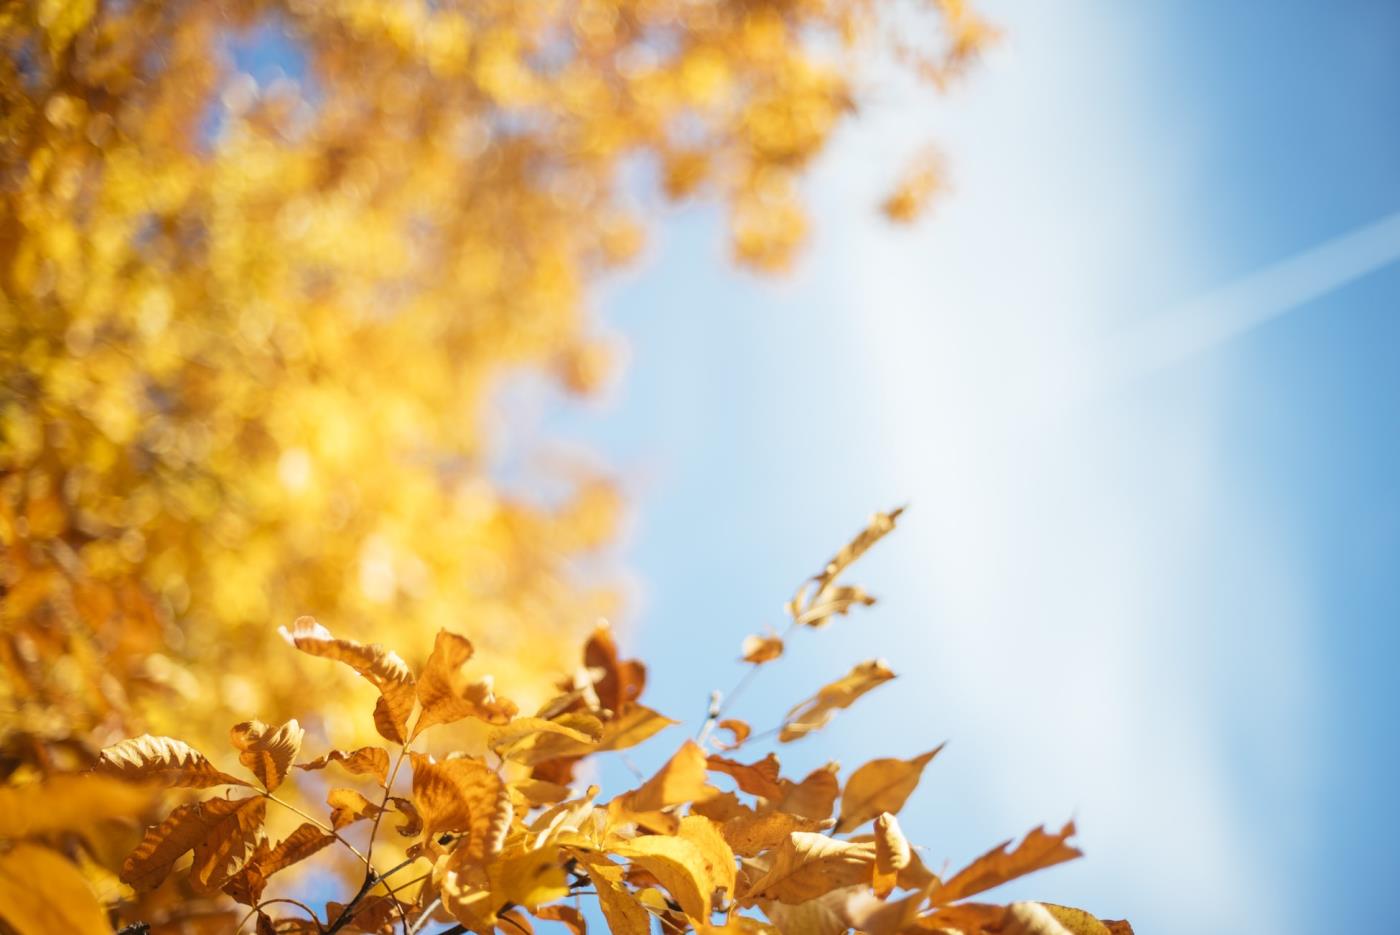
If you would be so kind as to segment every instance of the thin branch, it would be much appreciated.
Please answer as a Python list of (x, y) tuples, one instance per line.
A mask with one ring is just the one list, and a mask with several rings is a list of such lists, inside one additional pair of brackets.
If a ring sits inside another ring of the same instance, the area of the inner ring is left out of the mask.
[(438, 897), (424, 909), (422, 913), (412, 927), (406, 929), (406, 935), (415, 935), (422, 927), (441, 904), (441, 897)]
[(369, 858), (363, 854), (337, 831), (296, 806), (268, 792), (263, 792), (262, 795), (269, 800), (284, 807), (305, 819), (333, 837), (347, 848), (368, 868), (369, 864)]

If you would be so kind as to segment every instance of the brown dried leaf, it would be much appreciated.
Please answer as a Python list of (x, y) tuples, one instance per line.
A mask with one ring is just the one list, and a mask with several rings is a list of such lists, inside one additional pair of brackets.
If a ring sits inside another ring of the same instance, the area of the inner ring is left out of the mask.
[(336, 841), (334, 836), (326, 833), (314, 824), (307, 822), (298, 826), (294, 831), (281, 841), (264, 856), (255, 858), (264, 876), (268, 877), (307, 858)]
[(814, 616), (808, 612), (832, 600), (835, 582), (839, 575), (877, 542), (895, 528), (896, 521), (903, 511), (902, 507), (887, 513), (878, 513), (873, 516), (868, 526), (830, 560), (822, 571), (800, 589), (789, 604), (788, 611), (793, 618), (809, 626), (820, 627), (828, 622), (832, 613), (845, 612), (854, 601), (847, 601), (843, 610), (835, 610)]
[(95, 772), (129, 781), (158, 783), (168, 787), (203, 788), (220, 785), (247, 786), (251, 784), (220, 771), (203, 755), (182, 741), (172, 738), (146, 734), (104, 748), (93, 768)]
[(744, 894), (745, 900), (766, 899), (792, 904), (816, 899), (836, 889), (863, 882), (869, 878), (871, 865), (875, 858), (875, 846), (868, 843), (856, 844), (837, 840), (821, 834), (794, 831), (773, 853), (773, 860), (767, 871), (752, 882)]
[(707, 765), (710, 770), (723, 773), (734, 779), (740, 789), (750, 794), (774, 801), (782, 798), (786, 792), (780, 777), (780, 765), (777, 756), (770, 752), (764, 759), (751, 764), (745, 764), (729, 759), (713, 755), (708, 758)]
[(472, 656), (474, 651), (469, 639), (444, 629), (437, 633), (433, 649), (416, 684), (417, 698), (423, 709), (413, 730), (414, 737), (433, 726), (449, 723), (468, 717), (475, 717), (493, 724), (507, 724), (519, 709), (509, 700), (495, 698), (490, 678), (468, 683), (460, 669)]
[(405, 820), (402, 824), (396, 826), (396, 830), (402, 837), (415, 837), (422, 833), (423, 825), (423, 820), (416, 807), (411, 800), (403, 797), (392, 796), (389, 800), (390, 804), (404, 816)]
[(722, 832), (734, 853), (747, 857), (752, 857), (782, 844), (794, 832), (818, 832), (830, 826), (830, 822), (807, 818), (779, 811), (773, 811), (761, 814), (741, 814), (730, 818), (723, 823)]
[(718, 722), (717, 728), (729, 732), (734, 739), (729, 743), (716, 742), (716, 747), (723, 751), (732, 751), (737, 749), (745, 743), (752, 733), (752, 728), (747, 722), (736, 719), (725, 719)]
[(625, 749), (636, 745), (676, 722), (640, 705), (631, 704), (626, 713), (604, 723), (601, 736), (596, 743), (578, 739), (556, 732), (539, 734), (529, 745), (519, 746), (512, 750), (511, 759), (527, 766), (534, 766), (552, 760), (573, 759), (601, 752)]
[(374, 722), (381, 736), (395, 743), (406, 743), (406, 727), (416, 699), (413, 675), (406, 663), (395, 653), (377, 644), (362, 644), (351, 640), (337, 639), (312, 617), (302, 616), (295, 621), (291, 630), (281, 626), (278, 631), (288, 643), (308, 654), (345, 663), (372, 684), (382, 695), (375, 705)]
[(424, 842), (431, 850), (433, 839), (443, 832), (464, 833), (467, 840), (457, 849), (469, 859), (483, 860), (499, 851), (511, 818), (509, 797), (501, 779), (483, 763), (473, 758), (462, 758), (436, 762), (424, 755), (412, 753), (412, 799), (424, 824)]
[(1014, 850), (1006, 850), (1013, 842), (1009, 840), (982, 855), (933, 892), (933, 903), (940, 906), (977, 894), (1034, 871), (1082, 856), (1082, 852), (1066, 843), (1075, 834), (1075, 827), (1072, 821), (1065, 824), (1058, 834), (1045, 833), (1043, 826), (1032, 829)]
[(825, 726), (832, 718), (837, 710), (848, 707), (865, 694), (895, 677), (885, 660), (875, 659), (858, 664), (845, 676), (823, 687), (816, 695), (793, 707), (785, 717), (779, 735), (779, 742), (791, 742)]
[(871, 761), (856, 770), (847, 781), (841, 798), (841, 813), (835, 829), (837, 834), (851, 831), (883, 812), (897, 813), (917, 786), (924, 768), (942, 750), (941, 746), (910, 760), (886, 758)]
[(539, 907), (533, 910), (533, 914), (538, 920), (559, 922), (567, 928), (572, 935), (586, 935), (587, 927), (585, 918), (579, 910), (567, 905), (553, 905)]
[(298, 769), (309, 771), (323, 769), (333, 762), (338, 762), (350, 773), (360, 775), (368, 774), (375, 776), (381, 786), (386, 782), (390, 761), (388, 752), (380, 747), (366, 746), (348, 752), (336, 749), (310, 762), (296, 765)]
[(242, 722), (229, 729), (230, 742), (240, 752), (239, 761), (251, 771), (269, 792), (280, 786), (300, 749), (305, 732), (293, 718), (272, 732), (264, 722), (256, 720)]
[(142, 840), (123, 863), (121, 879), (138, 890), (153, 889), (165, 879), (175, 861), (188, 851), (195, 849), (195, 859), (191, 869), (191, 877), (197, 888), (207, 890), (219, 888), (243, 860), (261, 826), (265, 812), (266, 800), (259, 795), (240, 799), (215, 799), (178, 806), (162, 823), (148, 828)]
[(781, 638), (775, 635), (750, 635), (744, 639), (741, 649), (743, 661), (757, 665), (763, 664), (780, 658), (784, 650), (784, 644)]
[(1114, 935), (1106, 924), (1083, 910), (1068, 907), (1036, 902), (1018, 902), (1008, 905), (1000, 926), (1000, 935)]
[(592, 685), (602, 708), (616, 716), (625, 714), (642, 693), (646, 682), (646, 668), (639, 660), (620, 660), (611, 628), (605, 624), (597, 627), (585, 645), (583, 662), (587, 669), (598, 674)]

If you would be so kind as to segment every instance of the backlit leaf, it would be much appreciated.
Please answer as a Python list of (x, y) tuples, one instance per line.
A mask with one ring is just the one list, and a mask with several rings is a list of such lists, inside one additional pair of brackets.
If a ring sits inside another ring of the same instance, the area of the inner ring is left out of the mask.
[(111, 935), (106, 912), (77, 867), (55, 851), (35, 844), (20, 842), (0, 853), (0, 921), (19, 935), (49, 935), (54, 932), (69, 935)]
[(857, 844), (837, 840), (821, 834), (794, 831), (772, 854), (773, 860), (768, 870), (754, 880), (743, 895), (746, 900), (767, 899), (792, 904), (815, 899), (838, 888), (853, 885), (869, 878), (871, 865), (876, 857), (874, 844)]
[(829, 723), (837, 710), (848, 707), (865, 694), (895, 677), (885, 661), (877, 659), (858, 664), (844, 677), (823, 687), (815, 696), (793, 707), (785, 717), (779, 735), (780, 742), (790, 742), (805, 736)]
[(406, 725), (415, 703), (414, 678), (406, 663), (395, 653), (377, 644), (363, 644), (350, 640), (338, 639), (312, 617), (302, 616), (295, 621), (290, 631), (284, 627), (279, 628), (279, 634), (290, 644), (308, 654), (345, 663), (372, 684), (381, 694), (374, 711), (375, 725), (382, 737), (397, 743), (407, 742)]
[(1066, 842), (1075, 834), (1075, 826), (1071, 820), (1056, 834), (1046, 833), (1042, 827), (1034, 828), (1014, 849), (1008, 850), (1013, 841), (1007, 841), (978, 858), (934, 891), (932, 898), (935, 905), (942, 905), (972, 896), (1034, 871), (1082, 856), (1081, 852)]
[(121, 879), (138, 890), (153, 889), (165, 879), (176, 860), (192, 849), (196, 850), (195, 860), (191, 867), (191, 877), (198, 888), (213, 889), (221, 885), (246, 855), (264, 818), (266, 800), (259, 795), (240, 799), (214, 799), (177, 806), (161, 824), (149, 827), (142, 840), (127, 858), (122, 867)]
[(933, 750), (909, 760), (887, 758), (870, 761), (856, 770), (847, 781), (841, 796), (841, 813), (835, 829), (837, 834), (851, 831), (883, 812), (897, 813), (917, 786), (924, 768), (942, 749), (941, 745)]
[(332, 750), (322, 756), (305, 764), (297, 764), (297, 768), (310, 771), (323, 769), (333, 762), (338, 762), (350, 773), (360, 775), (366, 774), (375, 776), (382, 786), (386, 781), (390, 764), (388, 752), (380, 747), (362, 747), (352, 751)]
[(414, 728), (415, 735), (433, 726), (450, 723), (470, 716), (496, 724), (507, 724), (518, 710), (515, 704), (504, 699), (496, 699), (490, 679), (468, 683), (460, 669), (473, 655), (473, 645), (464, 637), (446, 630), (439, 630), (435, 639), (434, 647), (417, 681), (416, 692), (422, 711)]
[(143, 735), (103, 748), (94, 767), (95, 772), (131, 781), (155, 783), (170, 787), (203, 788), (220, 785), (250, 785), (219, 770), (206, 757), (183, 742), (169, 737)]
[(442, 832), (462, 833), (467, 840), (457, 849), (473, 859), (482, 860), (498, 852), (510, 820), (510, 803), (503, 781), (482, 762), (468, 757), (437, 762), (426, 756), (411, 753), (413, 770), (412, 800), (424, 824), (424, 840), (429, 843)]
[(239, 758), (241, 763), (252, 772), (268, 791), (274, 791), (283, 781), (300, 749), (305, 732), (293, 718), (275, 730), (258, 720), (242, 722), (229, 729), (230, 742), (240, 751)]

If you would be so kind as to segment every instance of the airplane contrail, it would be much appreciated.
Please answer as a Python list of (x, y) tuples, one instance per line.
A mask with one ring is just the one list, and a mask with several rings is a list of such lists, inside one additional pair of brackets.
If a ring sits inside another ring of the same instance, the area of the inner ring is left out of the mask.
[(1295, 308), (1400, 260), (1400, 211), (1378, 221), (1339, 236), (1303, 252), (1273, 264), (1134, 326), (1110, 338), (1106, 345), (1098, 387), (1112, 386), (1160, 370), (1244, 333)]

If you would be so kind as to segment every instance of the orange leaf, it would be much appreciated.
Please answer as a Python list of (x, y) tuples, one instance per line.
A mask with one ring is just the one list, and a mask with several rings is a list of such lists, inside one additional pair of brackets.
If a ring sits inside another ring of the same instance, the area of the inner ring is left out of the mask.
[(248, 786), (248, 783), (220, 771), (202, 754), (183, 742), (169, 737), (154, 736), (149, 734), (119, 742), (102, 750), (93, 768), (95, 772), (131, 781), (149, 781), (172, 787), (203, 788), (220, 785)]
[(1007, 851), (1013, 841), (1007, 841), (984, 854), (955, 875), (933, 893), (934, 905), (943, 905), (977, 894), (1034, 871), (1082, 856), (1082, 852), (1068, 844), (1067, 840), (1075, 834), (1075, 826), (1071, 820), (1056, 834), (1047, 834), (1042, 826), (1033, 829), (1014, 850)]
[(374, 721), (381, 736), (396, 743), (406, 743), (406, 724), (415, 704), (414, 678), (406, 663), (395, 653), (377, 644), (362, 644), (351, 640), (337, 639), (312, 617), (302, 616), (295, 621), (291, 630), (281, 626), (278, 631), (288, 643), (308, 654), (345, 663), (372, 684), (382, 695), (375, 706)]
[(877, 659), (858, 664), (844, 677), (823, 687), (816, 695), (793, 707), (785, 717), (779, 735), (779, 742), (792, 742), (826, 725), (834, 717), (836, 710), (848, 707), (865, 694), (896, 676), (885, 662)]
[(433, 726), (449, 723), (468, 717), (475, 717), (493, 724), (505, 724), (516, 714), (517, 706), (508, 700), (496, 698), (489, 678), (468, 684), (460, 669), (473, 655), (473, 645), (464, 637), (443, 629), (437, 633), (433, 649), (417, 682), (416, 691), (422, 710), (413, 732), (415, 736)]
[(897, 813), (917, 786), (924, 768), (942, 749), (942, 744), (933, 750), (909, 760), (886, 758), (870, 761), (855, 771), (847, 781), (841, 798), (841, 813), (835, 829), (836, 833), (850, 832), (882, 812)]
[(764, 759), (751, 764), (743, 764), (733, 760), (713, 755), (709, 757), (707, 763), (710, 770), (726, 774), (733, 778), (741, 790), (766, 799), (777, 800), (783, 797), (785, 790), (780, 777), (780, 765), (776, 755), (770, 752)]
[(413, 752), (412, 800), (424, 824), (424, 839), (431, 849), (434, 838), (444, 832), (465, 833), (467, 841), (457, 850), (469, 859), (483, 860), (499, 851), (510, 821), (511, 806), (504, 782), (480, 760), (467, 757), (439, 762)]
[(367, 774), (374, 775), (382, 786), (386, 782), (389, 766), (389, 756), (387, 751), (380, 747), (372, 747), (366, 746), (348, 752), (336, 749), (308, 763), (298, 764), (296, 768), (309, 771), (323, 769), (333, 762), (339, 762), (347, 771), (358, 775)]
[(230, 728), (229, 737), (234, 747), (240, 751), (239, 761), (253, 773), (269, 792), (277, 788), (284, 780), (295, 756), (299, 753), (304, 734), (297, 721), (293, 718), (274, 731), (269, 731), (268, 725), (256, 720), (242, 722)]
[(806, 902), (820, 897), (838, 888), (853, 885), (869, 878), (871, 865), (876, 857), (874, 844), (844, 842), (817, 833), (793, 832), (773, 853), (773, 860), (767, 871), (752, 882), (744, 894), (745, 900), (768, 899), (790, 904)]

